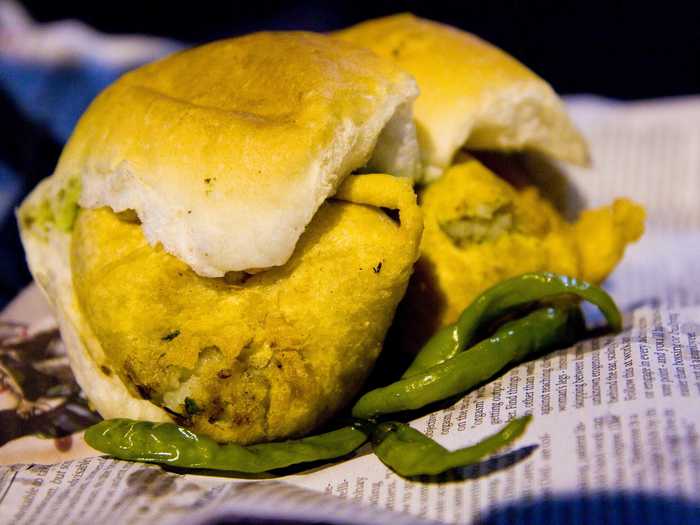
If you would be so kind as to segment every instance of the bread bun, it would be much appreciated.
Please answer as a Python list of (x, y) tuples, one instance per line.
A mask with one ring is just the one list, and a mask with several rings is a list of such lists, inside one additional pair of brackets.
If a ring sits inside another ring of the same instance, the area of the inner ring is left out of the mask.
[(150, 245), (160, 244), (202, 276), (224, 276), (225, 272), (282, 265), (289, 259), (302, 232), (324, 200), (333, 194), (346, 175), (361, 167), (392, 174), (413, 176), (418, 168), (418, 153), (410, 106), (418, 92), (414, 80), (395, 65), (362, 48), (321, 35), (299, 32), (259, 33), (213, 43), (176, 54), (126, 74), (99, 95), (80, 120), (61, 157), (55, 174), (59, 177), (79, 177), (82, 182), (81, 206), (86, 208), (111, 207), (114, 211), (135, 210)]
[(460, 148), (512, 151), (530, 150), (540, 152), (553, 158), (580, 165), (588, 165), (589, 159), (586, 143), (570, 120), (560, 99), (546, 82), (506, 53), (477, 37), (452, 27), (406, 14), (402, 14), (364, 22), (333, 34), (342, 40), (367, 47), (381, 56), (388, 58), (415, 77), (422, 92), (413, 106), (424, 167), (424, 176), (427, 181), (437, 178), (451, 163)]

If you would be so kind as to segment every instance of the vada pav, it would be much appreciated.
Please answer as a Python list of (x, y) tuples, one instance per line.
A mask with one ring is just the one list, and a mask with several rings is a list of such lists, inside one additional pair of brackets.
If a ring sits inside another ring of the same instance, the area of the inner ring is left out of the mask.
[[(418, 91), (412, 76), (361, 47), (312, 33), (258, 33), (181, 52), (126, 74), (98, 96), (80, 120), (52, 175), (34, 190), (18, 210), (22, 238), (33, 275), (55, 310), (76, 378), (102, 417), (175, 422), (216, 439), (247, 444), (304, 435), (319, 427), (355, 397), (374, 363), (418, 256), (422, 222), (411, 182), (420, 164), (410, 106)], [(378, 174), (352, 175), (356, 170)]]
[(638, 239), (643, 231), (644, 209), (627, 199), (617, 199), (611, 206), (583, 212), (575, 223), (568, 223), (557, 208), (542, 195), (532, 179), (541, 179), (546, 187), (556, 182), (536, 167), (544, 157), (586, 167), (590, 160), (586, 142), (571, 122), (560, 99), (546, 82), (501, 50), (475, 36), (446, 25), (404, 14), (364, 22), (333, 34), (336, 38), (367, 47), (415, 76), (421, 93), (413, 106), (423, 166), (418, 193), (424, 215), (425, 230), (420, 258), (403, 304), (397, 329), (404, 344), (417, 348), (440, 327), (455, 321), (464, 308), (480, 293), (500, 281), (524, 272), (555, 271), (600, 284), (622, 258), (626, 245)]

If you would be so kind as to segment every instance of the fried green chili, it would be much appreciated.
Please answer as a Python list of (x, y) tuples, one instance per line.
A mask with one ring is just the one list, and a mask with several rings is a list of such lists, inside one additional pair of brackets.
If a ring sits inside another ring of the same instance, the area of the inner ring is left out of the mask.
[(385, 414), (421, 408), (431, 403), (445, 399), (468, 390), (492, 377), (510, 363), (519, 362), (530, 354), (569, 345), (581, 334), (580, 317), (576, 312), (579, 307), (547, 307), (535, 311), (521, 319), (506, 323), (491, 337), (479, 343), (467, 351), (459, 354), (447, 361), (385, 387), (375, 389), (363, 395), (352, 409), (353, 417), (369, 419)]
[(85, 431), (85, 440), (92, 447), (119, 459), (158, 463), (187, 468), (223, 470), (244, 473), (260, 473), (297, 464), (341, 457), (353, 452), (367, 440), (366, 432), (355, 426), (348, 426), (330, 432), (301, 439), (244, 446), (232, 443), (223, 445), (205, 436), (200, 436), (184, 428), (171, 423), (158, 423), (121, 419), (104, 420)]
[(379, 424), (372, 437), (374, 452), (384, 464), (402, 476), (433, 475), (439, 474), (451, 469), (470, 465), (510, 444), (523, 434), (531, 419), (529, 415), (511, 421), (498, 432), (486, 438), (474, 445), (453, 451), (449, 451), (427, 436), (403, 423), (389, 422)]
[(433, 366), (443, 363), (469, 347), (478, 328), (503, 316), (515, 308), (537, 302), (545, 302), (564, 295), (574, 296), (587, 301), (597, 306), (605, 317), (610, 328), (614, 331), (621, 330), (621, 315), (613, 300), (603, 289), (578, 279), (547, 272), (526, 274), (503, 281), (484, 292), (468, 307), (462, 313), (456, 322), (441, 329), (426, 343), (402, 377), (406, 378), (420, 373)]

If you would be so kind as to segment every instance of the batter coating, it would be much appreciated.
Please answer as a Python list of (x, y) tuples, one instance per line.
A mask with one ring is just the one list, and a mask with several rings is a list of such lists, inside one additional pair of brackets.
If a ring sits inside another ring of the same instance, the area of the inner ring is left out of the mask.
[[(383, 338), (408, 282), (417, 254), (423, 222), (409, 181), (379, 174), (347, 178), (335, 198), (323, 204), (303, 235), (287, 265), (254, 274), (231, 273), (224, 278), (204, 278), (194, 273), (187, 265), (158, 247), (149, 246), (138, 224), (119, 217), (108, 209), (80, 210), (72, 240), (72, 264), (76, 293), (84, 316), (100, 342), (108, 361), (101, 364), (106, 373), (116, 373), (133, 393), (167, 410), (176, 421), (221, 441), (233, 441), (245, 444), (303, 435), (317, 428), (357, 394), (381, 349)], [(382, 209), (398, 209), (400, 224)]]

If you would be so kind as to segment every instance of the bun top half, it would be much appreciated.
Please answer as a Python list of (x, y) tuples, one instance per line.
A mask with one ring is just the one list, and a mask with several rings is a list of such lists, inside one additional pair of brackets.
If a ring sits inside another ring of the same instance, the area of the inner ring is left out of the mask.
[(391, 59), (416, 78), (421, 92), (414, 106), (426, 180), (436, 179), (448, 167), (457, 151), (463, 147), (504, 151), (536, 151), (557, 159), (580, 165), (589, 164), (587, 145), (566, 114), (563, 103), (547, 83), (508, 54), (475, 36), (455, 28), (406, 14), (402, 14), (368, 21), (333, 34), (345, 41), (368, 47), (381, 56)]
[(413, 177), (419, 169), (419, 154), (410, 105), (418, 93), (414, 79), (396, 65), (360, 47), (321, 35), (299, 32), (254, 34), (222, 41), (185, 51), (127, 73), (99, 95), (80, 120), (59, 161), (56, 177), (78, 177), (82, 184), (80, 206), (90, 208), (109, 206), (115, 211), (135, 209), (149, 243), (158, 243), (202, 276), (218, 277), (229, 271), (266, 268), (286, 263), (302, 232), (324, 200), (333, 194), (346, 175), (359, 168)]

